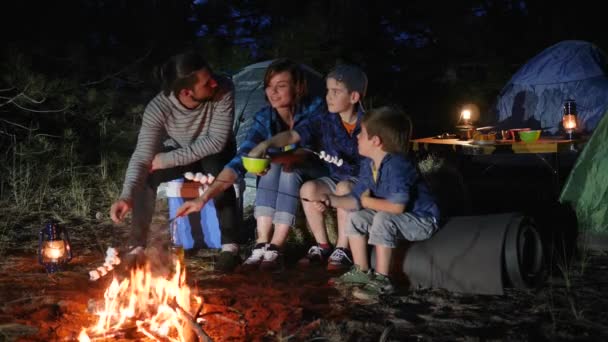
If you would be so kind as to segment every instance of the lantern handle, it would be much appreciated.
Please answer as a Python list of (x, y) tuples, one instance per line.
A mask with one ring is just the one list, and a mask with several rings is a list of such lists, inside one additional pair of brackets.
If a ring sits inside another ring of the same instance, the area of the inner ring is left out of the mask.
[(40, 230), (39, 234), (39, 238), (38, 255), (38, 260), (39, 264), (43, 265), (42, 250), (42, 244), (44, 232), (45, 228), (44, 228)]

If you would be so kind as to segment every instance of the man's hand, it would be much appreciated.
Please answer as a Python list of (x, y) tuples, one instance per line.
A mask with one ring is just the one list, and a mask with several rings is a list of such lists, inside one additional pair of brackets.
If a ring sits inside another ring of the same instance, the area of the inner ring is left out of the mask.
[(266, 150), (269, 148), (268, 141), (263, 141), (253, 148), (248, 154), (249, 157), (258, 158), (263, 158), (266, 154)]
[(161, 159), (161, 155), (164, 153), (159, 153), (157, 154), (156, 154), (152, 161), (152, 163), (150, 169), (150, 173), (163, 168), (162, 166)]
[(184, 202), (177, 210), (175, 215), (176, 217), (180, 217), (185, 216), (191, 213), (201, 211), (207, 201), (202, 198), (204, 197), (198, 197), (196, 199)]
[(132, 202), (124, 199), (119, 199), (119, 200), (112, 204), (110, 211), (110, 215), (113, 222), (118, 223), (122, 222), (127, 213), (132, 209)]

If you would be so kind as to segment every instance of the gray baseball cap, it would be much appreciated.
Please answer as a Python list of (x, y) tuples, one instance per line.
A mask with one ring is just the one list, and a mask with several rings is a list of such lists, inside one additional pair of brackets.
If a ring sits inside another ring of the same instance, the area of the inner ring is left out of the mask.
[(368, 79), (365, 73), (358, 67), (353, 65), (347, 64), (343, 64), (336, 66), (333, 70), (329, 72), (326, 78), (332, 78), (339, 82), (343, 83), (347, 89), (351, 92), (356, 90), (361, 96), (361, 98), (364, 98), (366, 94), (368, 82)]

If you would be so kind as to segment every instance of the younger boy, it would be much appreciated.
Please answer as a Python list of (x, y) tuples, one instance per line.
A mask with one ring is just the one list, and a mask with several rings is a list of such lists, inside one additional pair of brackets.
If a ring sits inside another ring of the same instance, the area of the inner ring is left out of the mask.
[[(361, 132), (358, 136), (358, 149), (360, 154), (367, 158), (362, 163), (358, 181), (351, 194), (343, 196), (327, 195), (322, 204), (345, 209), (356, 209), (349, 217), (347, 233), (354, 260), (354, 265), (351, 270), (330, 282), (339, 285), (360, 285), (353, 292), (354, 297), (365, 300), (377, 299), (380, 294), (393, 294), (394, 288), (389, 277), (393, 252), (399, 240), (404, 238), (409, 241), (427, 240), (438, 229), (439, 211), (434, 198), (419, 174), (415, 166), (405, 155), (409, 141), (410, 123), (403, 113), (391, 107), (383, 107), (365, 113), (361, 126)], [(368, 243), (375, 246), (375, 271), (370, 269), (367, 247)]]
[(330, 245), (324, 223), (323, 211), (325, 207), (309, 200), (317, 201), (322, 195), (331, 194), (343, 195), (350, 193), (355, 181), (355, 176), (359, 173), (360, 158), (357, 148), (357, 135), (360, 131), (360, 124), (363, 113), (362, 102), (367, 90), (367, 76), (359, 67), (343, 64), (334, 68), (326, 77), (327, 94), (326, 99), (329, 113), (322, 113), (310, 118), (306, 124), (302, 124), (293, 130), (281, 133), (261, 143), (248, 154), (257, 157), (262, 156), (269, 147), (281, 147), (299, 142), (304, 145), (315, 146), (328, 162), (330, 176), (309, 181), (303, 184), (300, 190), (300, 195), (303, 199), (302, 204), (308, 223), (317, 243), (310, 248), (306, 256), (300, 260), (299, 265), (320, 264), (327, 262), (327, 270), (347, 269), (352, 266), (352, 258), (345, 233), (347, 211), (339, 208), (337, 212), (338, 228), (338, 236), (335, 250)]

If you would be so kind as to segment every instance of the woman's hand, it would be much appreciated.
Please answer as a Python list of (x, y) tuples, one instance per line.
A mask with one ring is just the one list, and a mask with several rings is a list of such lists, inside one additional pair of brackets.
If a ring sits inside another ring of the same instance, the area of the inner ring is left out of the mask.
[(201, 211), (205, 204), (206, 204), (206, 199), (205, 201), (203, 197), (201, 197), (196, 198), (196, 199), (184, 202), (177, 210), (175, 216), (176, 217), (180, 217), (185, 216), (191, 213)]

